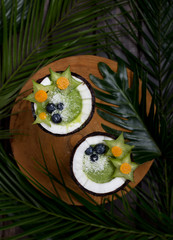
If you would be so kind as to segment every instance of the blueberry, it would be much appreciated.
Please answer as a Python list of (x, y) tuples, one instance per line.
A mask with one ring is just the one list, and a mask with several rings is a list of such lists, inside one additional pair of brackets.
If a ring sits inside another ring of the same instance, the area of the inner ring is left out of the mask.
[(90, 160), (93, 162), (97, 161), (98, 159), (98, 155), (97, 154), (93, 154), (90, 156)]
[(51, 113), (56, 109), (55, 104), (51, 103), (48, 103), (46, 107), (46, 111), (49, 113)]
[(61, 102), (57, 104), (57, 109), (59, 110), (63, 110), (64, 108), (64, 104)]
[(87, 155), (91, 155), (93, 152), (93, 147), (91, 146), (89, 147), (85, 150), (85, 154)]
[(98, 154), (102, 154), (106, 152), (106, 146), (105, 145), (100, 143), (101, 144), (97, 144), (94, 148), (94, 151)]
[(51, 118), (52, 122), (56, 123), (60, 123), (62, 120), (61, 116), (59, 115), (61, 114), (55, 113), (57, 114), (53, 114)]

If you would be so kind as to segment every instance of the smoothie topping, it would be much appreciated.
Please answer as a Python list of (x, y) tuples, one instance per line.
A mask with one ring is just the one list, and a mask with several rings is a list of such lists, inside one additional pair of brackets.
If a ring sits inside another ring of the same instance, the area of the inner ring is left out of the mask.
[(49, 113), (51, 113), (56, 110), (55, 104), (53, 103), (48, 103), (46, 107), (46, 111)]
[(93, 154), (90, 156), (90, 160), (93, 162), (97, 161), (98, 159), (98, 155), (97, 154)]
[(106, 151), (106, 146), (104, 144), (100, 143), (101, 144), (97, 144), (94, 148), (94, 151), (98, 154), (104, 154)]
[(35, 99), (36, 101), (41, 103), (47, 100), (47, 93), (43, 90), (38, 90), (35, 94)]
[(64, 104), (61, 102), (57, 104), (57, 109), (61, 111), (64, 109)]
[(63, 77), (58, 78), (56, 82), (58, 88), (62, 90), (66, 89), (69, 85), (69, 80), (65, 77), (61, 76)]
[(111, 152), (112, 150), (112, 154), (116, 157), (120, 157), (122, 153), (122, 149), (118, 146), (114, 146), (113, 148), (112, 146)]
[(60, 123), (62, 120), (61, 115), (57, 113), (55, 114), (53, 114), (51, 118), (52, 122), (56, 123)]
[(125, 162), (126, 163), (122, 163), (120, 167), (120, 171), (124, 174), (129, 174), (131, 171), (131, 165), (129, 163)]
[(121, 133), (117, 139), (113, 140), (104, 140), (104, 141), (109, 148), (108, 152), (107, 153), (108, 156), (117, 158), (118, 159), (122, 159), (135, 147), (128, 144), (126, 144), (123, 136), (123, 133)]
[(93, 147), (91, 146), (89, 147), (85, 150), (85, 154), (88, 155), (94, 154), (93, 153)]
[(47, 116), (45, 112), (41, 112), (39, 115), (39, 117), (41, 120), (45, 120)]
[(135, 170), (138, 166), (138, 164), (134, 162), (132, 162), (131, 157), (131, 151), (122, 159), (112, 158), (110, 159), (114, 166), (115, 166), (115, 170), (113, 176), (114, 177), (122, 177), (128, 180), (133, 181), (134, 181), (134, 172)]

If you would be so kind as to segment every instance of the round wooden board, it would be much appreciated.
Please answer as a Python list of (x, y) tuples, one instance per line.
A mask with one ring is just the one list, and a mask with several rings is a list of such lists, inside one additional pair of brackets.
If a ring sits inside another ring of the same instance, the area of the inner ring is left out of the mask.
[[(17, 161), (22, 172), (29, 176), (29, 174), (33, 177), (48, 190), (55, 194), (56, 193), (52, 184), (48, 177), (40, 171), (39, 166), (36, 162), (37, 161), (44, 166), (44, 163), (41, 151), (40, 144), (41, 143), (47, 166), (50, 172), (59, 178), (58, 170), (52, 147), (59, 162), (59, 165), (65, 181), (65, 184), (73, 190), (85, 198), (89, 199), (72, 179), (70, 175), (70, 157), (73, 149), (77, 142), (86, 135), (93, 132), (98, 131), (104, 132), (101, 126), (101, 122), (111, 127), (115, 128), (115, 126), (103, 120), (97, 113), (96, 108), (93, 117), (87, 126), (75, 134), (63, 137), (57, 137), (45, 132), (37, 125), (32, 124), (34, 120), (32, 115), (30, 102), (23, 100), (21, 101), (17, 101), (12, 110), (12, 114), (10, 122), (10, 129), (17, 129), (24, 135), (19, 135), (11, 140), (12, 151), (16, 160)], [(55, 71), (63, 71), (70, 65), (71, 72), (77, 73), (83, 77), (94, 86), (91, 82), (89, 78), (90, 73), (97, 77), (102, 78), (98, 70), (98, 63), (103, 62), (107, 64), (115, 71), (117, 70), (117, 63), (111, 60), (101, 57), (86, 55), (81, 56), (75, 56), (61, 59), (52, 63), (41, 69), (29, 79), (20, 92), (23, 93), (22, 97), (28, 95), (32, 90), (32, 80), (37, 80), (49, 74), (49, 68)], [(153, 161), (149, 161), (139, 166), (136, 170), (134, 176), (135, 181), (129, 185), (133, 188), (141, 181), (148, 171)], [(69, 204), (72, 204), (64, 188), (55, 182), (54, 183), (63, 201)], [(99, 204), (102, 202), (104, 197), (112, 199), (112, 196), (97, 197), (92, 195), (89, 195)], [(132, 77), (132, 72), (128, 71), (129, 83)], [(73, 198), (74, 203), (77, 205), (82, 205), (77, 200)], [(150, 95), (148, 93), (148, 108), (151, 101)], [(116, 129), (124, 130), (118, 127)], [(120, 190), (117, 194), (121, 194)], [(98, 99), (97, 102), (101, 102)]]

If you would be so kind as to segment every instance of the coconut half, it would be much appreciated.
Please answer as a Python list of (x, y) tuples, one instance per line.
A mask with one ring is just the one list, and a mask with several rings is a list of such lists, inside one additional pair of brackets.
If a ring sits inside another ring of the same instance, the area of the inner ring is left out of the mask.
[(122, 177), (118, 177), (112, 178), (113, 173), (115, 170), (115, 168), (111, 162), (106, 154), (100, 155), (98, 160), (94, 162), (90, 161), (90, 157), (85, 154), (86, 149), (87, 149), (91, 146), (95, 146), (99, 144), (105, 144), (104, 140), (114, 140), (115, 138), (109, 134), (101, 132), (96, 132), (85, 136), (75, 147), (71, 159), (71, 171), (72, 177), (79, 187), (88, 192), (94, 195), (101, 196), (111, 194), (119, 190), (125, 186), (129, 181)]
[[(37, 122), (39, 126), (40, 127), (45, 131), (56, 136), (64, 136), (75, 133), (75, 132), (79, 131), (87, 125), (91, 119), (94, 113), (95, 100), (94, 93), (91, 86), (88, 81), (81, 76), (75, 73), (71, 73), (67, 68), (65, 72), (58, 72), (55, 74), (60, 74), (65, 73), (67, 70), (69, 75), (70, 74), (73, 80), (74, 80), (77, 87), (75, 87), (75, 92), (73, 95), (73, 89), (71, 90), (70, 88), (69, 92), (71, 96), (67, 94), (66, 96), (69, 96), (67, 102), (65, 95), (64, 97), (60, 96), (57, 94), (53, 95), (48, 99), (46, 104), (51, 103), (55, 104), (56, 106), (59, 102), (63, 102), (63, 104), (68, 107), (67, 108), (61, 111), (62, 118), (62, 123), (55, 123), (51, 120), (49, 125), (44, 122)], [(67, 123), (63, 121), (63, 119), (67, 118), (70, 114), (67, 109), (70, 111), (75, 108), (75, 98), (77, 94), (78, 96), (77, 101), (81, 107), (80, 112), (72, 121)], [(48, 87), (52, 85), (51, 76), (52, 75), (49, 75), (42, 79), (40, 79), (36, 82), (44, 86), (48, 86)], [(35, 121), (38, 117), (37, 110), (37, 104), (34, 102), (31, 103), (32, 111)], [(71, 110), (70, 104), (71, 104), (72, 108)], [(26, 100), (31, 100), (26, 98)]]

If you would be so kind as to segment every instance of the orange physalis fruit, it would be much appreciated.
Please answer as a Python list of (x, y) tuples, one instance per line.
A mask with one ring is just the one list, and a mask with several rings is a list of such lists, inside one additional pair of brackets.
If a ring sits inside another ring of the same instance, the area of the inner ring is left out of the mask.
[(122, 153), (122, 149), (118, 146), (114, 146), (113, 148), (112, 146), (111, 152), (112, 150), (112, 154), (116, 157), (122, 156), (121, 155)]
[(56, 83), (58, 88), (62, 90), (67, 88), (69, 85), (69, 80), (65, 77), (61, 77), (59, 78), (58, 78)]
[(35, 97), (36, 101), (41, 102), (45, 102), (43, 101), (47, 100), (47, 93), (43, 90), (39, 90), (35, 93)]
[(120, 167), (120, 171), (124, 174), (129, 174), (131, 171), (131, 165), (128, 163), (122, 163)]
[(45, 112), (41, 112), (39, 115), (39, 117), (41, 120), (45, 120), (47, 116)]

